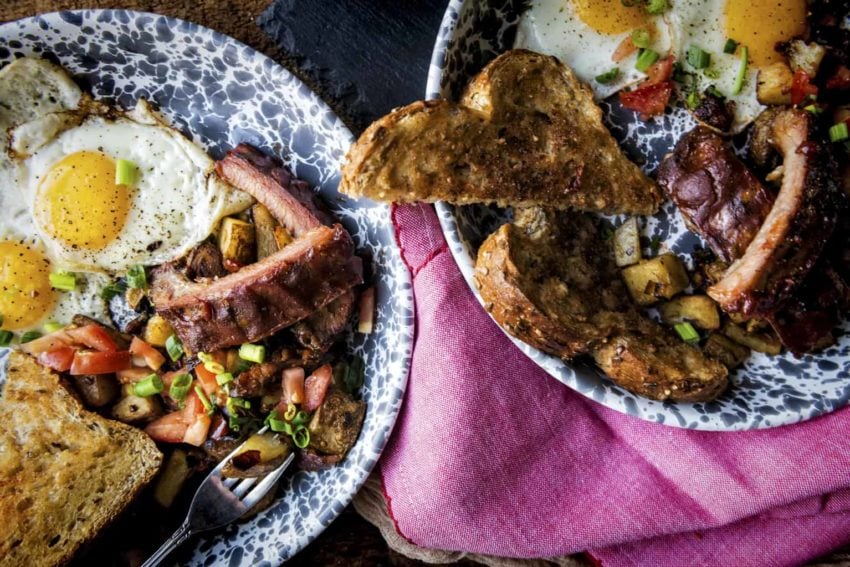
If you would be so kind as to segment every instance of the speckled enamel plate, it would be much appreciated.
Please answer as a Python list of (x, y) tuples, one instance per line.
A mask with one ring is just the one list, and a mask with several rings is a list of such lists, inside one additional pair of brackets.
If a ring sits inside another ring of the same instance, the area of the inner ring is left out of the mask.
[[(850, 326), (846, 320), (838, 330), (839, 338), (836, 344), (818, 355), (796, 358), (789, 354), (771, 357), (757, 353), (731, 375), (731, 387), (722, 397), (710, 403), (680, 404), (653, 401), (638, 397), (615, 385), (594, 366), (567, 364), (511, 337), (515, 345), (556, 379), (586, 396), (613, 409), (648, 420), (684, 428), (721, 431), (766, 428), (803, 421), (844, 406), (850, 398)], [(427, 87), (427, 97), (456, 99), (470, 78), (498, 54), (514, 46), (517, 25), (523, 0), (451, 0), (444, 17), (432, 58)], [(675, 111), (654, 122), (645, 123), (617, 105), (603, 102), (607, 124), (628, 155), (648, 173), (654, 171), (663, 155), (671, 150), (676, 140), (695, 124), (685, 110)], [(458, 207), (438, 202), (436, 209), (452, 253), (470, 288), (481, 301), (472, 279), (475, 254), (483, 239), (508, 218), (506, 212), (494, 207), (472, 206)], [(697, 237), (688, 232), (674, 205), (668, 200), (656, 216), (642, 220), (642, 231), (647, 240), (658, 236), (664, 249), (672, 250), (687, 258), (701, 243)]]
[(278, 501), (253, 520), (230, 527), (227, 531), (201, 540), (185, 561), (192, 565), (278, 565), (307, 545), (342, 511), (373, 469), (392, 429), (404, 394), (412, 345), (413, 304), (408, 272), (401, 260), (392, 233), (388, 207), (351, 201), (337, 193), (340, 162), (353, 139), (350, 132), (325, 104), (300, 81), (276, 63), (235, 40), (195, 24), (151, 14), (115, 10), (54, 13), (0, 25), (0, 68), (16, 57), (38, 55), (54, 60), (71, 72), (94, 97), (128, 108), (141, 96), (155, 103), (172, 123), (217, 158), (243, 140), (282, 157), (297, 175), (315, 186), (352, 234), (359, 251), (372, 258), (377, 290), (377, 314), (375, 332), (367, 336), (349, 333), (348, 348), (366, 361), (366, 382), (362, 392), (368, 408), (360, 438), (343, 463), (325, 472), (292, 474), (281, 483)]

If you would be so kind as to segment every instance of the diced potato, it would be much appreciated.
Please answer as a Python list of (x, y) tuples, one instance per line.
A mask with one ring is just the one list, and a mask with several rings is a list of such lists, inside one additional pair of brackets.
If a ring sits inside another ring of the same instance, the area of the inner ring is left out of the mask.
[(140, 288), (128, 288), (125, 292), (125, 299), (128, 305), (132, 310), (139, 311), (141, 307), (142, 300), (144, 300), (146, 294), (144, 289)]
[(275, 235), (275, 229), (279, 224), (264, 205), (258, 203), (251, 208), (254, 225), (258, 261), (273, 254), (279, 249)]
[(339, 389), (331, 389), (322, 404), (315, 412), (310, 422), (309, 427), (311, 437), (310, 446), (324, 454), (345, 455), (357, 440), (365, 414), (366, 407), (364, 402), (357, 400)]
[(739, 344), (731, 340), (723, 334), (715, 332), (710, 334), (703, 348), (706, 355), (719, 361), (731, 370), (745, 361), (750, 354), (750, 350), (745, 346)]
[(229, 261), (239, 266), (243, 266), (253, 263), (256, 257), (255, 246), (255, 233), (254, 228), (250, 223), (233, 218), (229, 217), (223, 219), (219, 236), (219, 247), (225, 262)]
[(223, 476), (234, 478), (247, 478), (259, 476), (272, 471), (291, 453), (293, 445), (292, 439), (288, 436), (268, 432), (263, 434), (254, 434), (247, 440), (241, 450), (226, 463), (222, 470)]
[(720, 328), (720, 318), (716, 303), (710, 297), (703, 295), (692, 295), (688, 296), (682, 296), (671, 300), (661, 305), (659, 309), (662, 320), (666, 323), (672, 325), (684, 322), (690, 322), (697, 327), (706, 330), (714, 330)]
[(119, 384), (113, 375), (100, 374), (98, 375), (80, 375), (71, 377), (77, 390), (89, 407), (98, 408), (105, 406), (117, 398), (120, 391)]
[(638, 263), (641, 259), (641, 250), (638, 225), (636, 217), (629, 217), (614, 233), (614, 244), (615, 262), (618, 267), (623, 267), (632, 265)]
[(723, 326), (722, 333), (733, 341), (750, 348), (755, 351), (772, 355), (776, 355), (780, 353), (782, 349), (782, 345), (778, 338), (771, 332), (751, 333), (731, 322), (728, 322)]
[(264, 463), (275, 460), (288, 455), (291, 450), (290, 445), (282, 440), (281, 436), (271, 433), (254, 434), (244, 443), (242, 452), (251, 451), (259, 451), (260, 455), (260, 462)]
[(168, 321), (156, 313), (148, 321), (145, 327), (143, 337), (145, 341), (154, 346), (161, 347), (165, 347), (167, 339), (174, 333), (174, 330)]
[(789, 66), (782, 62), (777, 62), (760, 69), (758, 74), (757, 83), (757, 100), (763, 104), (772, 105), (778, 105), (791, 104), (790, 93), (793, 80), (793, 74)]
[(162, 414), (161, 404), (156, 396), (144, 397), (135, 396), (131, 394), (121, 398), (111, 411), (111, 416), (115, 419), (124, 423), (133, 424), (147, 423), (158, 417)]
[(622, 275), (632, 297), (637, 304), (644, 306), (653, 304), (660, 299), (669, 299), (684, 290), (689, 284), (688, 276), (680, 259), (674, 253), (666, 253), (650, 260), (644, 260), (635, 265), (627, 267), (622, 271)]
[(274, 237), (279, 250), (284, 247), (293, 241), (292, 237), (285, 227), (279, 225), (274, 228)]
[(154, 499), (163, 507), (168, 508), (171, 506), (191, 473), (191, 468), (189, 465), (186, 452), (181, 449), (176, 449), (168, 458), (157, 480), (153, 493)]
[(816, 43), (807, 43), (801, 40), (792, 40), (790, 43), (789, 57), (790, 65), (792, 71), (803, 70), (811, 79), (816, 76), (821, 62), (826, 52), (824, 47)]

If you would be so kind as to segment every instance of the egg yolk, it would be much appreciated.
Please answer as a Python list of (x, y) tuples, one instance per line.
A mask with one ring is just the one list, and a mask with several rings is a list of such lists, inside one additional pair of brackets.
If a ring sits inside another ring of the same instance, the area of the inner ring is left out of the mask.
[(52, 288), (49, 280), (50, 268), (49, 261), (41, 252), (18, 242), (0, 241), (0, 313), (3, 317), (1, 328), (5, 330), (17, 330), (26, 329), (35, 325), (51, 312), (56, 301), (56, 293)]
[(725, 7), (726, 27), (727, 36), (748, 47), (750, 60), (757, 68), (783, 60), (782, 55), (775, 51), (775, 47), (778, 42), (786, 41), (805, 33), (807, 8), (805, 0), (755, 0), (728, 0)]
[(632, 30), (646, 24), (649, 20), (648, 14), (644, 8), (644, 2), (634, 2), (632, 6), (627, 6), (620, 0), (573, 0), (574, 7), (580, 19), (586, 24), (598, 32), (606, 34), (617, 34)]
[(130, 207), (130, 190), (127, 186), (115, 184), (116, 167), (115, 162), (105, 154), (95, 151), (80, 151), (67, 156), (53, 166), (42, 180), (37, 190), (36, 215), (42, 229), (56, 239), (75, 249), (97, 250), (102, 248), (114, 239), (123, 229)]

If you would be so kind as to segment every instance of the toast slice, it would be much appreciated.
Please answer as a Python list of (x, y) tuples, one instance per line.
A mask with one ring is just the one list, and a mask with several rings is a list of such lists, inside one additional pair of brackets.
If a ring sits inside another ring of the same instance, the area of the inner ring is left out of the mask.
[(596, 220), (581, 214), (565, 215), (535, 207), (518, 211), (515, 222), (501, 227), (487, 238), (478, 252), (474, 278), (484, 300), (486, 309), (507, 332), (534, 347), (565, 360), (588, 353), (613, 381), (630, 391), (652, 399), (695, 402), (714, 399), (726, 388), (728, 371), (721, 363), (707, 357), (698, 349), (683, 342), (670, 331), (641, 314), (631, 302), (613, 259), (613, 254), (600, 235)]
[(341, 191), (355, 197), (363, 196), (382, 201), (447, 201), (455, 204), (490, 203), (518, 206), (542, 205), (560, 209), (568, 208), (609, 213), (653, 214), (662, 200), (660, 189), (625, 156), (602, 121), (602, 114), (588, 87), (577, 80), (570, 69), (554, 58), (524, 50), (509, 50), (490, 63), (469, 84), (459, 103), (444, 101), (417, 102), (401, 108), (373, 123), (350, 149), (342, 171)]
[(33, 359), (19, 352), (11, 352), (7, 376), (0, 400), (0, 518), (0, 556), (4, 565), (55, 565), (67, 563), (81, 546), (92, 539), (132, 501), (135, 496), (157, 473), (163, 457), (152, 440), (140, 430), (85, 410), (78, 400), (60, 383), (59, 376), (41, 366)]

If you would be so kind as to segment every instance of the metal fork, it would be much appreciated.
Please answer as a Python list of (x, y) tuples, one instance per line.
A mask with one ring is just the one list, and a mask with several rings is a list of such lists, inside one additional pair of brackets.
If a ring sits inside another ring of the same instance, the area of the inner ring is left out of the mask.
[[(226, 463), (243, 448), (241, 444), (213, 469), (199, 487), (192, 501), (186, 519), (168, 540), (144, 563), (142, 567), (156, 567), (175, 549), (190, 537), (199, 533), (223, 527), (239, 519), (272, 489), (294, 458), (294, 453), (289, 455), (281, 465), (263, 477), (259, 484), (253, 486), (262, 477), (256, 477), (243, 479), (222, 477), (221, 472)], [(265, 427), (257, 433), (264, 433), (269, 427)]]

